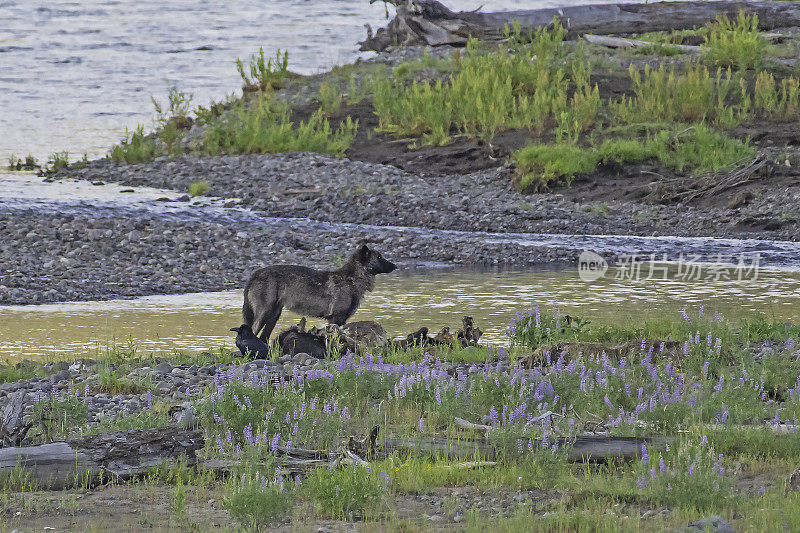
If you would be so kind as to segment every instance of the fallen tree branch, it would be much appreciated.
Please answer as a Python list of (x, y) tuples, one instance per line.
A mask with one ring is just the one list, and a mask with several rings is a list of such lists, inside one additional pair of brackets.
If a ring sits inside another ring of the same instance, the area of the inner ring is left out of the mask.
[[(656, 46), (660, 43), (624, 38), (616, 37), (603, 36), (591, 34), (584, 34), (583, 37), (587, 42), (611, 48), (639, 48), (649, 46)], [(673, 44), (661, 44), (665, 48), (672, 48), (689, 53), (701, 53), (701, 47), (696, 46)]]
[(567, 31), (567, 38), (573, 38), (585, 33), (601, 35), (680, 30), (700, 27), (721, 15), (735, 18), (740, 11), (758, 15), (758, 27), (764, 31), (784, 27), (800, 26), (800, 7), (793, 2), (751, 1), (728, 0), (714, 1), (659, 2), (644, 4), (619, 4), (585, 5), (489, 13), (474, 12), (453, 12), (436, 0), (386, 0), (397, 6), (396, 15), (385, 28), (380, 28), (359, 44), (362, 51), (382, 51), (394, 46), (411, 45), (426, 45), (435, 46), (448, 45), (463, 46), (471, 36), (482, 40), (499, 42), (506, 39), (505, 28), (518, 21), (522, 35), (532, 34), (538, 28), (550, 26), (555, 18)]
[(192, 465), (196, 459), (195, 451), (205, 446), (201, 431), (180, 429), (172, 426), (153, 429), (125, 431), (80, 437), (64, 441), (25, 447), (13, 447), (0, 449), (0, 473), (8, 472), (18, 467), (24, 467), (41, 488), (60, 489), (78, 481), (90, 483), (99, 478), (125, 478), (146, 472), (153, 467), (166, 463), (172, 463), (182, 458)]

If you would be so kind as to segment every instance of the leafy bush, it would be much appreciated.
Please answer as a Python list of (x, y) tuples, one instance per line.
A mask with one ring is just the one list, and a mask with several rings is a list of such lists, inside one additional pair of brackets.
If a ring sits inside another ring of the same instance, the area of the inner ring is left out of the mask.
[(556, 144), (554, 145), (530, 145), (516, 152), (513, 157), (517, 161), (519, 174), (515, 185), (519, 191), (536, 191), (547, 190), (551, 184), (569, 185), (575, 175), (594, 171), (598, 161), (595, 151), (591, 149), (586, 149), (570, 144)]
[(512, 345), (524, 346), (533, 349), (545, 344), (568, 340), (574, 341), (589, 322), (577, 317), (569, 317), (562, 314), (558, 311), (557, 303), (554, 299), (551, 311), (542, 312), (539, 305), (527, 312), (519, 312), (513, 317), (508, 326), (506, 332), (511, 341)]
[(755, 82), (753, 99), (755, 108), (763, 111), (774, 119), (783, 120), (793, 120), (800, 116), (800, 81), (794, 77), (785, 78), (781, 80), (780, 89), (776, 85), (775, 79), (771, 73), (763, 71), (758, 74)]
[(764, 51), (768, 44), (758, 33), (758, 15), (747, 16), (741, 10), (735, 21), (731, 21), (727, 16), (718, 16), (715, 22), (710, 24), (703, 49), (703, 59), (712, 65), (725, 68), (736, 68), (740, 70), (755, 69), (762, 64)]
[(647, 456), (647, 448), (643, 445), (643, 457), (637, 468), (637, 483), (649, 499), (656, 505), (676, 506), (688, 509), (710, 510), (723, 505), (732, 498), (732, 476), (726, 474), (722, 454), (717, 454), (704, 437), (699, 444), (684, 442), (673, 452), (668, 451), (660, 455), (657, 462), (655, 456)]
[(303, 491), (314, 500), (320, 512), (326, 516), (339, 519), (349, 519), (357, 512), (362, 514), (375, 508), (380, 500), (384, 489), (384, 485), (379, 476), (371, 472), (369, 468), (354, 466), (338, 470), (333, 470), (326, 468), (319, 468), (311, 472), (303, 483)]
[(68, 435), (73, 429), (86, 423), (88, 418), (88, 405), (76, 395), (67, 394), (63, 396), (47, 395), (37, 401), (34, 405), (32, 416), (33, 427), (37, 429), (45, 440), (50, 441)]
[(229, 511), (232, 517), (243, 525), (257, 531), (263, 527), (282, 518), (291, 509), (294, 500), (293, 495), (289, 490), (283, 487), (284, 482), (280, 474), (276, 475), (276, 480), (269, 480), (257, 472), (249, 475), (244, 473), (238, 480), (235, 476), (230, 483), (229, 491), (223, 500), (223, 507)]
[(277, 50), (274, 60), (270, 59), (265, 62), (265, 58), (263, 48), (259, 48), (258, 54), (253, 54), (249, 61), (249, 70), (246, 70), (244, 65), (240, 58), (236, 60), (237, 70), (245, 83), (244, 88), (245, 91), (270, 91), (279, 89), (284, 86), (284, 80), (288, 74), (288, 53), (286, 50), (282, 55), (280, 49)]
[(163, 155), (163, 150), (156, 143), (153, 138), (144, 135), (143, 126), (139, 125), (135, 131), (131, 132), (126, 132), (126, 137), (117, 145), (112, 146), (109, 155), (114, 162), (136, 163), (150, 162), (157, 157)]
[(325, 115), (334, 115), (339, 112), (342, 103), (343, 95), (333, 83), (327, 80), (321, 84), (317, 98), (320, 104), (320, 107)]
[(205, 180), (200, 180), (190, 184), (188, 192), (191, 197), (195, 197), (204, 195), (208, 192), (210, 188), (210, 184)]
[(289, 151), (306, 151), (342, 155), (354, 139), (358, 124), (347, 117), (334, 132), (321, 110), (314, 113), (307, 122), (300, 122), (296, 127), (290, 119), (288, 107), (275, 101), (273, 94), (269, 92), (261, 93), (258, 99), (249, 106), (242, 101), (233, 104), (229, 112), (208, 123), (202, 143), (204, 151), (209, 154), (275, 153)]
[(167, 106), (162, 106), (155, 98), (151, 97), (156, 112), (157, 136), (164, 144), (168, 155), (176, 153), (185, 135), (184, 130), (191, 125), (193, 119), (189, 118), (192, 95), (180, 91), (173, 85), (169, 90)]

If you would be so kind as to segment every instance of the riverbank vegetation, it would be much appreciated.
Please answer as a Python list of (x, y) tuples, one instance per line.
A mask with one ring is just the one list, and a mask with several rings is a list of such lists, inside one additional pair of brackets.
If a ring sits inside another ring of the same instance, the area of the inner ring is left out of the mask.
[[(169, 423), (175, 411), (189, 413), (205, 439), (196, 466), (180, 461), (163, 465), (126, 481), (113, 479), (102, 487), (80, 476), (63, 491), (44, 491), (23, 467), (0, 474), (0, 522), (6, 530), (48, 520), (80, 529), (102, 526), (109, 497), (118, 504), (112, 518), (125, 525), (166, 524), (181, 530), (202, 530), (211, 524), (227, 529), (264, 530), (286, 524), (294, 528), (357, 526), (377, 530), (423, 530), (446, 528), (569, 531), (658, 531), (719, 513), (739, 529), (794, 530), (800, 526), (797, 485), (786, 480), (800, 462), (800, 441), (795, 434), (800, 416), (800, 327), (755, 314), (736, 322), (701, 307), (673, 316), (654, 316), (638, 325), (599, 323), (561, 313), (555, 302), (516, 313), (507, 328), (511, 348), (455, 349), (453, 359), (447, 347), (414, 348), (402, 355), (374, 350), (371, 354), (329, 353), (330, 359), (308, 366), (295, 363), (254, 366), (225, 350), (215, 355), (157, 357), (139, 353), (131, 346), (109, 351), (88, 380), (42, 393), (32, 408), (30, 444), (101, 432), (157, 427)], [(25, 363), (0, 367), (4, 390), (19, 379), (43, 379), (59, 368)], [(595, 438), (634, 442), (633, 452), (621, 456), (595, 450), (593, 458), (576, 455), (575, 446)], [(123, 391), (115, 416), (88, 423), (95, 396)], [(164, 385), (166, 377), (182, 381), (176, 396)], [(302, 452), (309, 459), (304, 465), (291, 457)]]
[[(404, 144), (410, 152), (474, 140), (489, 160), (512, 162), (516, 166), (515, 186), (523, 192), (542, 191), (569, 185), (576, 175), (591, 175), (599, 171), (625, 173), (626, 166), (651, 164), (667, 177), (739, 168), (752, 162), (761, 149), (749, 136), (759, 122), (793, 122), (800, 116), (800, 76), (778, 59), (796, 55), (798, 45), (790, 40), (775, 46), (757, 31), (757, 17), (741, 14), (733, 20), (722, 17), (702, 29), (644, 35), (639, 38), (653, 43), (652, 49), (610, 51), (597, 45), (565, 40), (565, 30), (557, 23), (524, 36), (518, 26), (506, 28), (506, 43), (493, 47), (472, 39), (465, 48), (434, 56), (429, 52), (387, 68), (378, 62), (335, 67), (331, 72), (306, 79), (290, 73), (285, 51), (265, 62), (263, 49), (246, 63), (236, 61), (244, 84), (243, 96), (189, 111), (187, 96), (173, 88), (166, 108), (157, 105), (157, 129), (153, 136), (139, 130), (109, 152), (114, 161), (136, 162), (192, 151), (207, 155), (289, 151), (313, 151), (359, 158), (364, 144), (371, 145), (376, 141)], [(661, 54), (667, 47), (688, 42), (700, 53)], [(297, 99), (299, 89), (310, 84), (319, 90), (312, 100)]]

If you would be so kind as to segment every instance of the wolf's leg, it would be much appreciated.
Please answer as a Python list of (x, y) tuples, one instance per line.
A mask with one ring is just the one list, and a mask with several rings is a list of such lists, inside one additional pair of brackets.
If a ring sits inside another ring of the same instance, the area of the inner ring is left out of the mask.
[(268, 342), (271, 334), (282, 312), (282, 307), (277, 306), (270, 309), (265, 310), (262, 314), (257, 317), (257, 323), (260, 324), (260, 328), (263, 328), (260, 337), (264, 342)]

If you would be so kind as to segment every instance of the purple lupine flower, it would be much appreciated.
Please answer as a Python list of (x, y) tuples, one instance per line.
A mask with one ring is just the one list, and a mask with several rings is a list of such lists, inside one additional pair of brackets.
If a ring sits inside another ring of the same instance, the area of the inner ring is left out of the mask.
[(691, 323), (691, 319), (687, 313), (685, 308), (681, 310), (681, 314), (684, 321), (688, 323)]
[(719, 311), (715, 310), (714, 315), (714, 321), (718, 322), (719, 321), (722, 319), (723, 315)]
[(661, 473), (665, 473), (666, 471), (665, 463), (664, 462), (663, 457), (660, 456), (659, 459), (659, 468), (661, 472)]
[(701, 446), (704, 446), (708, 444), (707, 436), (705, 435), (703, 435), (701, 439)]
[(759, 489), (758, 491), (758, 495), (761, 496), (763, 496), (765, 492), (765, 486), (762, 485)]
[(224, 448), (222, 443), (221, 438), (218, 437), (217, 440), (217, 444), (220, 454), (223, 454), (224, 452)]
[(690, 476), (694, 476), (695, 470), (695, 463), (693, 462), (689, 467), (689, 468), (688, 472)]
[(226, 435), (226, 442), (231, 443), (232, 441), (232, 435), (230, 429), (228, 429)]
[(271, 443), (271, 448), (273, 452), (277, 451), (280, 437), (280, 433), (275, 433), (273, 436)]
[(237, 442), (236, 445), (236, 454), (238, 458), (241, 454), (242, 450), (239, 442)]
[(656, 472), (655, 468), (651, 468), (650, 471), (650, 476), (652, 480), (655, 480), (656, 478)]
[(421, 417), (419, 423), (419, 430), (420, 432), (424, 431), (424, 425), (425, 427), (424, 419), (425, 418)]
[(642, 454), (642, 460), (643, 464), (648, 464), (649, 456), (647, 450), (646, 444), (642, 444), (641, 448)]

